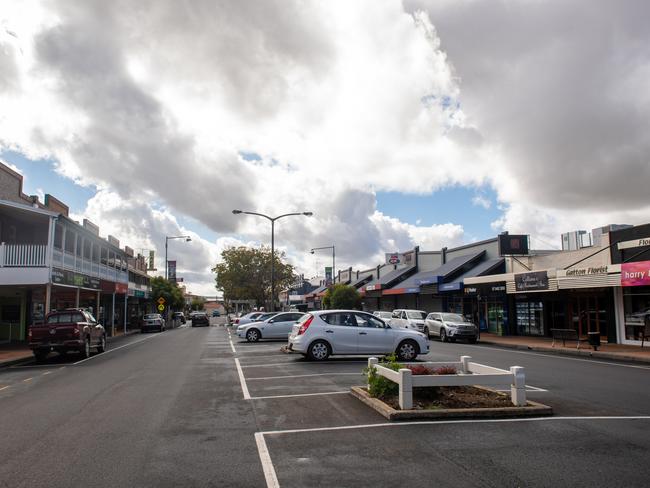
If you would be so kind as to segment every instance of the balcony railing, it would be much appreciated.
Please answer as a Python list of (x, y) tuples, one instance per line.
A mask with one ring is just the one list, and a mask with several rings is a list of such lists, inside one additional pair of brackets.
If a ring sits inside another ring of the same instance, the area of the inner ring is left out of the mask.
[(91, 261), (75, 255), (55, 248), (53, 251), (53, 265), (58, 267), (83, 273), (93, 277), (116, 282), (126, 283), (128, 280), (128, 272), (112, 268), (102, 264)]
[(46, 267), (47, 245), (25, 244), (10, 244), (0, 243), (0, 267)]

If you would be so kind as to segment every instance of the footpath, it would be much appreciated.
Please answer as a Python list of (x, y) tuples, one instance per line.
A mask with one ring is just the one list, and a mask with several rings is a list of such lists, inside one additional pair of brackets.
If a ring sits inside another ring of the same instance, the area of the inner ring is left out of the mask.
[(552, 339), (545, 337), (515, 336), (501, 336), (482, 332), (478, 343), (494, 345), (502, 347), (572, 356), (645, 363), (650, 363), (650, 342), (643, 347), (633, 345), (611, 344), (602, 341), (596, 352), (589, 344), (582, 343), (578, 350), (576, 341), (567, 340), (564, 347), (561, 340), (556, 341), (554, 346)]

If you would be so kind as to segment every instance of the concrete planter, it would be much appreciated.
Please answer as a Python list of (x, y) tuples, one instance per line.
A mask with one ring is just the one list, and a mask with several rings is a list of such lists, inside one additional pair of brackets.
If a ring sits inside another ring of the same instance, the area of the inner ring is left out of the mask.
[(518, 406), (495, 408), (473, 408), (451, 409), (421, 410), (396, 410), (389, 405), (378, 399), (371, 397), (365, 389), (358, 387), (352, 387), (351, 392), (354, 396), (389, 420), (396, 421), (402, 420), (453, 419), (496, 418), (506, 418), (529, 417), (547, 416), (552, 415), (553, 412), (551, 407), (535, 402), (529, 400), (525, 406)]

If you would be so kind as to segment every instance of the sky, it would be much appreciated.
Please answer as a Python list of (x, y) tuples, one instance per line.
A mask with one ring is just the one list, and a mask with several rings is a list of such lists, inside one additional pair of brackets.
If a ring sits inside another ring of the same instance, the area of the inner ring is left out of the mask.
[(73, 218), (88, 218), (134, 249), (156, 249), (159, 270), (163, 268), (165, 236), (189, 234), (192, 242), (172, 241), (169, 253), (192, 292), (214, 295), (212, 268), (227, 246), (269, 244), (268, 221), (230, 213), (236, 208), (270, 214), (311, 211), (314, 217), (290, 217), (276, 223), (276, 243), (299, 272), (312, 276), (329, 263), (326, 255), (310, 255), (310, 248), (335, 244), (338, 267), (370, 268), (383, 261), (383, 253), (413, 249), (434, 250), (492, 237), (503, 231), (529, 234), (536, 247), (560, 247), (560, 233), (615, 223), (644, 224), (650, 215), (647, 187), (650, 182), (650, 31), (645, 23), (650, 13), (648, 2), (603, 0), (595, 9), (589, 0), (372, 0), (344, 1), (148, 0), (138, 1), (5, 0), (0, 11), (0, 159), (24, 175), (27, 194), (51, 194), (69, 204)]

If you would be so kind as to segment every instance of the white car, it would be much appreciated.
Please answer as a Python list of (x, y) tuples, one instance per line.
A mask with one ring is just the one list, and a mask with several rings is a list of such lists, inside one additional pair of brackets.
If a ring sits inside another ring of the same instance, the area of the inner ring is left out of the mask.
[(416, 330), (422, 332), (426, 335), (429, 335), (425, 331), (425, 321), (427, 314), (425, 311), (404, 309), (398, 309), (393, 311), (392, 317), (389, 322), (391, 326)]
[(458, 339), (465, 339), (471, 343), (476, 343), (478, 336), (478, 328), (473, 324), (460, 315), (455, 313), (447, 313), (435, 312), (429, 314), (426, 319), (426, 323), (425, 330), (433, 335), (438, 336), (442, 342), (450, 341), (454, 342)]
[(305, 314), (299, 322), (293, 326), (288, 345), (289, 351), (301, 353), (313, 360), (321, 361), (326, 359), (331, 355), (379, 355), (395, 353), (401, 361), (410, 361), (420, 354), (427, 354), (429, 350), (428, 340), (423, 334), (413, 330), (394, 328), (382, 320), (366, 312), (350, 310), (325, 310)]
[(235, 324), (240, 325), (246, 324), (263, 320), (273, 315), (272, 313), (268, 314), (265, 318), (265, 312), (252, 312), (242, 316), (238, 319), (235, 319)]
[(373, 315), (382, 319), (382, 320), (389, 321), (392, 317), (392, 312), (386, 311), (375, 311), (374, 310)]
[(287, 313), (267, 314), (271, 316), (263, 320), (237, 326), (237, 334), (239, 338), (244, 338), (249, 342), (256, 342), (261, 339), (286, 339), (290, 334), (295, 323), (302, 318), (304, 314), (300, 312), (285, 312)]

